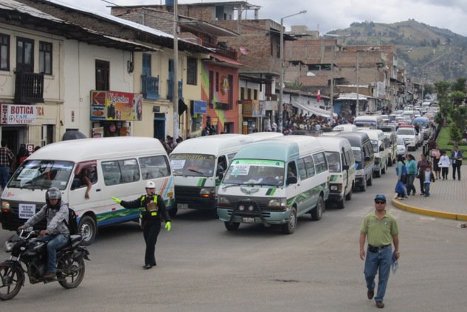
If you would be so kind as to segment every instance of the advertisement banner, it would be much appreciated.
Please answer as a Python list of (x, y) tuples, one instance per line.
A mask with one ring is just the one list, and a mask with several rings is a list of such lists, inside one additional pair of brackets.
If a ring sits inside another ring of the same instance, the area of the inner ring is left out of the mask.
[(207, 110), (207, 102), (203, 101), (193, 101), (193, 114), (206, 114)]
[(91, 108), (90, 112), (92, 121), (105, 120), (136, 121), (142, 121), (142, 106), (143, 98), (142, 94), (138, 94), (125, 92), (111, 91), (91, 91)]
[(38, 116), (44, 116), (43, 106), (34, 105), (8, 104), (1, 104), (0, 123), (3, 124), (17, 125), (22, 124), (30, 124), (34, 122)]

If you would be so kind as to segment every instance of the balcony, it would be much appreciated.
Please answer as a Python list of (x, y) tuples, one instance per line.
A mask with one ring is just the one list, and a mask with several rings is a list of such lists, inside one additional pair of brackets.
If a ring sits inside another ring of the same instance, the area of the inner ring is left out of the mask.
[(141, 83), (143, 98), (149, 100), (158, 100), (159, 98), (159, 77), (154, 77), (145, 75), (141, 75)]
[(215, 109), (224, 110), (228, 110), (232, 109), (232, 105), (228, 103), (216, 102), (215, 101), (215, 106), (214, 104)]
[(15, 103), (22, 104), (28, 104), (43, 103), (44, 101), (43, 97), (44, 81), (44, 73), (35, 74), (37, 73), (16, 72), (15, 87)]
[(215, 45), (207, 42), (203, 42), (203, 46), (209, 48), (213, 48), (215, 49), (215, 53), (226, 57), (231, 59), (236, 60), (238, 59), (238, 53), (236, 49), (228, 47), (227, 46), (223, 44), (219, 44)]

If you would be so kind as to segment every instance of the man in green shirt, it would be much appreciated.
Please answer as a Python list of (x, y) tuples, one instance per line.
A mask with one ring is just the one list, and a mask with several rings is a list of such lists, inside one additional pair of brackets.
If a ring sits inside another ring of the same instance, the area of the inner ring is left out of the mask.
[[(386, 196), (378, 194), (375, 198), (375, 211), (370, 213), (363, 219), (360, 230), (360, 237), (359, 241), (360, 249), (360, 258), (365, 261), (364, 272), (367, 288), (367, 296), (370, 300), (374, 298), (378, 308), (384, 308), (383, 302), (392, 262), (398, 259), (400, 255), (399, 252), (398, 226), (395, 218), (386, 212)], [(379, 270), (377, 295), (374, 297), (375, 277)], [(365, 252), (365, 243), (366, 239), (368, 242), (367, 252)], [(394, 244), (394, 252), (392, 252), (392, 244)]]

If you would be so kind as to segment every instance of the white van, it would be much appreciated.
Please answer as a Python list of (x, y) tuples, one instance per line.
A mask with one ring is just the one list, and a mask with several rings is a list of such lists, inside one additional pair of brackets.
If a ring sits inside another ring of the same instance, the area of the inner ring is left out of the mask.
[(173, 218), (179, 209), (199, 209), (216, 211), (216, 190), (225, 171), (236, 153), (245, 145), (258, 140), (260, 135), (224, 134), (219, 135), (203, 136), (186, 140), (177, 145), (170, 155), (171, 166), (173, 171), (175, 186), (176, 205), (170, 214)]
[(380, 115), (365, 115), (363, 116), (359, 116), (355, 117), (353, 124), (360, 128), (361, 127), (374, 128), (378, 128), (383, 125), (384, 125), (384, 121), (382, 116)]
[[(156, 190), (162, 197), (169, 211), (174, 203), (174, 183), (167, 154), (158, 139), (138, 137), (115, 137), (72, 140), (50, 144), (33, 153), (15, 172), (1, 196), (2, 206), (1, 220), (3, 229), (14, 230), (40, 209), (45, 202), (45, 191), (51, 187), (56, 187), (61, 191), (63, 200), (76, 211), (79, 221), (79, 228), (85, 244), (90, 244), (94, 241), (98, 227), (129, 221), (139, 221), (139, 213), (138, 209), (125, 209), (111, 200), (113, 196), (126, 200), (133, 200), (145, 193), (145, 185), (148, 180), (156, 182)], [(85, 198), (87, 188), (83, 180), (83, 173), (91, 181), (92, 186), (89, 192), (89, 199)]]
[(291, 135), (283, 137), (250, 144), (243, 147), (236, 155), (224, 177), (218, 190), (217, 213), (220, 220), (224, 222), (227, 231), (233, 231), (239, 228), (240, 223), (259, 223), (269, 226), (273, 224), (281, 224), (283, 232), (288, 234), (293, 233), (296, 227), (298, 217), (307, 213), (311, 214), (312, 219), (317, 220), (321, 219), (325, 208), (325, 203), (329, 195), (329, 172), (324, 149), (316, 138), (310, 136)]
[(345, 207), (345, 200), (350, 200), (352, 196), (352, 192), (355, 185), (355, 180), (356, 168), (354, 155), (350, 143), (346, 138), (338, 137), (317, 137), (318, 142), (322, 145), (325, 151), (330, 174), (330, 182), (329, 184), (330, 192), (327, 204), (334, 203), (341, 209)]
[(378, 129), (363, 129), (358, 130), (365, 133), (369, 136), (373, 148), (374, 156), (374, 160), (373, 173), (375, 177), (381, 177), (381, 175), (386, 173), (387, 169), (388, 158), (389, 152), (389, 147), (386, 147), (386, 137), (383, 131)]

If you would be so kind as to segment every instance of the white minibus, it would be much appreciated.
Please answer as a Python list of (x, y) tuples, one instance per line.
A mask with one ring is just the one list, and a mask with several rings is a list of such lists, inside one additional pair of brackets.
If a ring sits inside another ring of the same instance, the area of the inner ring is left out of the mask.
[[(139, 221), (139, 213), (138, 209), (125, 209), (111, 200), (113, 196), (126, 200), (133, 200), (145, 193), (145, 185), (148, 180), (154, 181), (156, 185), (156, 192), (161, 195), (169, 211), (174, 203), (174, 183), (167, 154), (159, 140), (151, 138), (135, 137), (113, 137), (72, 140), (55, 143), (44, 146), (32, 154), (28, 158), (15, 172), (9, 181), (1, 196), (1, 219), (3, 229), (14, 230), (40, 209), (45, 202), (45, 191), (51, 187), (56, 187), (62, 192), (62, 198), (78, 214), (79, 228), (85, 244), (91, 244), (95, 239), (98, 227), (129, 221)], [(91, 188), (88, 192), (83, 175), (92, 182)]]
[(239, 228), (240, 223), (257, 223), (269, 226), (274, 224), (281, 225), (282, 231), (287, 234), (294, 233), (297, 223), (297, 218), (307, 213), (311, 213), (311, 218), (315, 220), (321, 219), (329, 193), (329, 172), (324, 149), (315, 137), (296, 135), (289, 135), (283, 137), (250, 144), (243, 147), (235, 156), (218, 189), (217, 212), (219, 219), (224, 222), (227, 231), (233, 231)]
[(336, 137), (317, 137), (317, 139), (324, 149), (326, 154), (330, 175), (329, 187), (330, 191), (328, 200), (325, 204), (335, 203), (339, 209), (345, 208), (345, 200), (350, 200), (352, 196), (352, 192), (355, 185), (355, 179), (356, 171), (355, 160), (351, 145), (346, 138), (334, 136)]

